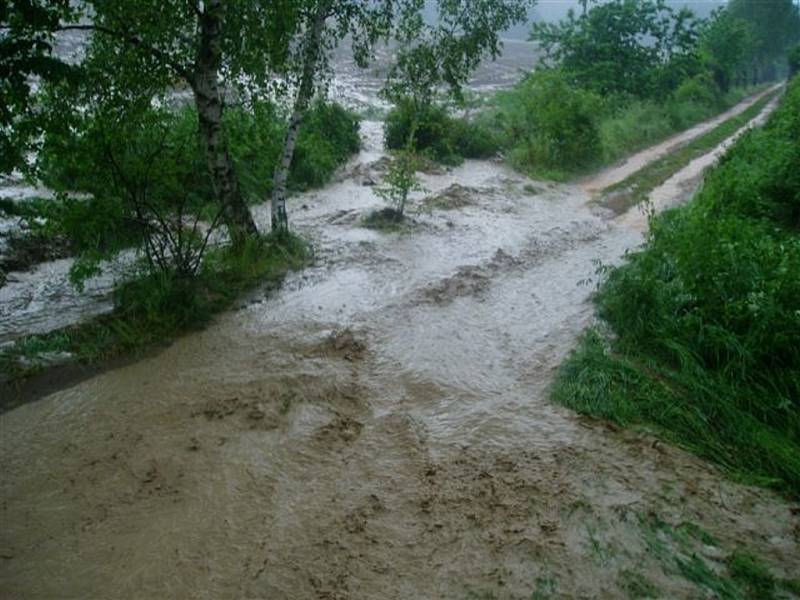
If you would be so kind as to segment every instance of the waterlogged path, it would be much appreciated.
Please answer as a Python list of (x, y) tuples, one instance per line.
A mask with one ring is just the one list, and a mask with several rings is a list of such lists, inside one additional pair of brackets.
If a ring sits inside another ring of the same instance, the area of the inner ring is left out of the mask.
[[(728, 110), (708, 120), (702, 122), (684, 131), (672, 136), (660, 143), (642, 150), (630, 156), (619, 164), (613, 165), (594, 174), (582, 181), (581, 185), (587, 192), (595, 193), (622, 181), (639, 170), (714, 129), (723, 123), (745, 111), (762, 98), (780, 89), (783, 84), (776, 84), (771, 87), (745, 99)], [(761, 114), (768, 114), (771, 110), (765, 111)], [(707, 156), (714, 156), (713, 152)], [(705, 165), (710, 166), (711, 162)]]
[[(106, 373), (0, 416), (0, 596), (33, 598), (317, 598), (322, 599), (603, 598), (627, 597), (633, 586), (651, 585), (667, 598), (710, 597), (676, 565), (691, 552), (715, 577), (731, 551), (743, 543), (785, 577), (797, 566), (800, 522), (796, 507), (767, 492), (730, 483), (710, 466), (645, 434), (613, 431), (550, 404), (545, 391), (557, 366), (593, 317), (589, 297), (597, 259), (610, 264), (641, 242), (641, 231), (592, 210), (587, 193), (576, 187), (532, 182), (495, 163), (471, 161), (452, 171), (424, 176), (428, 195), (413, 202), (414, 224), (401, 233), (377, 233), (359, 225), (364, 213), (381, 205), (369, 187), (383, 168), (379, 123), (366, 123), (365, 149), (333, 186), (295, 199), (290, 218), (299, 231), (317, 242), (317, 266), (291, 276), (279, 292), (254, 294), (241, 309), (224, 315), (205, 331), (181, 338), (158, 355)], [(706, 531), (702, 545), (684, 532)], [(266, 207), (257, 216), (266, 226)]]

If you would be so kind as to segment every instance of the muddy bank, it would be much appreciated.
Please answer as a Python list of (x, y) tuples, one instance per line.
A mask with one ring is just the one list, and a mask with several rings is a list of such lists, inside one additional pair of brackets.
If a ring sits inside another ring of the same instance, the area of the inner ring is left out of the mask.
[[(741, 544), (765, 559), (778, 577), (791, 576), (800, 553), (799, 507), (770, 493), (732, 483), (713, 468), (642, 433), (617, 433), (548, 403), (545, 390), (558, 364), (593, 316), (589, 298), (596, 260), (612, 263), (641, 242), (641, 232), (592, 211), (587, 194), (575, 187), (532, 182), (494, 163), (470, 161), (447, 173), (424, 176), (427, 194), (414, 196), (411, 213), (419, 225), (402, 233), (381, 233), (361, 227), (361, 216), (382, 205), (362, 178), (352, 176), (292, 201), (290, 218), (300, 232), (317, 240), (317, 265), (289, 277), (279, 293), (254, 293), (247, 307), (220, 316), (208, 330), (181, 338), (158, 355), (105, 373), (0, 416), (0, 519), (0, 592), (8, 597), (340, 598), (580, 598), (629, 597), (631, 589), (654, 589), (667, 598), (710, 597), (709, 588), (688, 577), (679, 565), (697, 558), (712, 576), (727, 578), (726, 560)], [(365, 174), (381, 162), (380, 124), (365, 125), (365, 150), (347, 169)], [(458, 208), (432, 203), (431, 197), (459, 203)], [(256, 217), (265, 225), (269, 208), (262, 207)]]

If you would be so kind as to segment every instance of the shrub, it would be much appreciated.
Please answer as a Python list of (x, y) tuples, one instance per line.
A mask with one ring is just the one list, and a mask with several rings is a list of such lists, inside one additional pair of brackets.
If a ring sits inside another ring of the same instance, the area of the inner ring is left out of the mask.
[(554, 70), (535, 71), (509, 93), (499, 96), (500, 106), (494, 122), (503, 130), (506, 143), (510, 148), (512, 162), (524, 170), (551, 169), (571, 170), (591, 165), (601, 157), (601, 145), (598, 124), (598, 114), (602, 108), (602, 103), (598, 96), (575, 87), (561, 72)]
[[(231, 154), (239, 180), (241, 190), (248, 204), (263, 202), (271, 189), (275, 165), (279, 159), (285, 131), (282, 119), (272, 103), (258, 103), (249, 110), (239, 107), (229, 108), (225, 113), (224, 124)], [(193, 108), (184, 110), (184, 118), (196, 128), (197, 114)], [(205, 164), (197, 166), (205, 170)]]
[(765, 127), (749, 132), (722, 160), (719, 167), (709, 175), (702, 196), (712, 218), (724, 211), (732, 211), (745, 216), (767, 220), (796, 231), (800, 228), (800, 146), (800, 81), (795, 80), (785, 94), (780, 110), (776, 112)]
[(465, 158), (486, 158), (496, 154), (499, 148), (498, 136), (484, 123), (451, 117), (443, 106), (429, 104), (421, 107), (410, 98), (403, 98), (387, 116), (385, 124), (385, 140), (387, 148), (398, 151), (406, 146), (411, 127), (415, 125), (415, 144), (416, 150), (439, 162), (452, 165), (459, 164)]
[(797, 44), (791, 48), (790, 48), (787, 54), (788, 70), (788, 74), (790, 79), (797, 74), (800, 73), (800, 44)]
[(496, 155), (500, 148), (500, 139), (497, 133), (488, 124), (478, 120), (452, 119), (450, 125), (450, 134), (455, 151), (465, 158), (478, 159), (485, 159)]
[(673, 94), (673, 99), (679, 103), (685, 103), (690, 102), (708, 106), (713, 106), (719, 104), (720, 98), (720, 91), (713, 79), (708, 73), (702, 73), (684, 81), (680, 85)]
[(311, 108), (306, 116), (298, 140), (290, 173), (289, 184), (291, 189), (301, 190), (321, 186), (327, 182), (339, 166), (360, 149), (359, 123), (357, 115), (335, 103), (329, 104), (317, 101)]

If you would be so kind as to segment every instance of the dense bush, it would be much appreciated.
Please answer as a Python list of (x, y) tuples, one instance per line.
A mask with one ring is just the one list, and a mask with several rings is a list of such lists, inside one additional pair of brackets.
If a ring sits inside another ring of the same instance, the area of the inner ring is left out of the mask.
[(360, 149), (359, 123), (356, 115), (337, 104), (317, 102), (311, 108), (306, 116), (295, 150), (295, 155), (290, 174), (289, 185), (291, 189), (301, 190), (321, 186), (327, 182), (339, 166)]
[(601, 154), (601, 148), (598, 117), (602, 108), (602, 102), (598, 96), (575, 87), (563, 73), (555, 70), (543, 70), (532, 73), (513, 90), (498, 97), (499, 106), (494, 123), (503, 130), (504, 141), (513, 163), (524, 170), (555, 169), (566, 171), (587, 166), (597, 161)]
[(800, 494), (800, 255), (797, 217), (800, 195), (800, 82), (795, 80), (778, 111), (762, 131), (754, 131), (742, 138), (707, 179), (693, 203), (654, 219), (645, 249), (630, 255), (623, 266), (609, 270), (597, 297), (600, 316), (610, 325), (615, 337), (609, 349), (597, 336), (588, 336), (579, 354), (568, 361), (556, 390), (556, 398), (581, 410), (623, 422), (653, 423), (677, 440), (761, 482), (780, 486)]
[[(47, 229), (70, 240), (79, 258), (72, 272), (76, 284), (97, 272), (99, 261), (128, 246), (142, 247), (151, 269), (196, 276), (209, 238), (197, 217), (213, 225), (221, 220), (198, 131), (196, 112), (191, 108), (175, 111), (144, 104), (140, 107), (108, 108), (87, 112), (61, 129), (49, 131), (38, 159), (43, 183), (60, 193), (60, 200), (46, 204), (40, 216), (45, 217)], [(278, 163), (287, 123), (271, 104), (261, 104), (248, 111), (237, 106), (226, 111), (223, 126), (245, 200), (253, 203), (265, 200), (270, 192), (274, 168)], [(323, 184), (344, 161), (360, 147), (356, 116), (336, 105), (314, 103), (299, 136), (289, 178), (289, 188), (298, 190)]]
[(784, 97), (781, 109), (775, 114), (764, 128), (752, 131), (724, 157), (719, 168), (710, 174), (702, 198), (709, 211), (709, 218), (730, 211), (748, 217), (763, 218), (795, 231), (800, 230), (800, 139), (800, 82), (795, 80)]
[(385, 140), (387, 148), (394, 150), (405, 148), (413, 125), (414, 129), (414, 143), (416, 150), (439, 162), (446, 164), (458, 164), (465, 158), (487, 158), (498, 152), (499, 144), (496, 134), (482, 123), (451, 117), (443, 106), (432, 104), (419, 105), (409, 98), (402, 98), (387, 116), (385, 123)]
[[(149, 109), (137, 122), (147, 126), (146, 131), (156, 132), (143, 139), (140, 134), (144, 128), (109, 128), (105, 115), (86, 116), (89, 122), (78, 128), (66, 127), (61, 132), (50, 132), (45, 141), (40, 160), (43, 180), (50, 187), (59, 191), (84, 192), (106, 198), (113, 186), (113, 161), (122, 156), (130, 157), (132, 137), (137, 137), (134, 144), (139, 155), (146, 157), (162, 145), (182, 150), (172, 157), (172, 177), (180, 178), (182, 188), (194, 198), (194, 206), (210, 203), (213, 193), (197, 131), (197, 115), (193, 107), (177, 111)], [(270, 192), (273, 172), (279, 157), (286, 127), (285, 120), (272, 104), (262, 103), (251, 109), (232, 107), (225, 112), (224, 125), (243, 194), (251, 202), (263, 201)], [(302, 190), (324, 184), (338, 167), (360, 148), (357, 116), (338, 105), (318, 102), (310, 108), (299, 136), (289, 178), (290, 189)], [(175, 182), (153, 180), (154, 185), (174, 187)], [(83, 131), (80, 135), (73, 134), (74, 130)]]
[(688, 103), (692, 103), (707, 107), (714, 107), (719, 105), (721, 101), (721, 91), (709, 73), (702, 73), (685, 80), (680, 84), (672, 95), (672, 100), (679, 104)]
[(787, 52), (788, 72), (790, 78), (800, 73), (800, 44), (796, 44)]

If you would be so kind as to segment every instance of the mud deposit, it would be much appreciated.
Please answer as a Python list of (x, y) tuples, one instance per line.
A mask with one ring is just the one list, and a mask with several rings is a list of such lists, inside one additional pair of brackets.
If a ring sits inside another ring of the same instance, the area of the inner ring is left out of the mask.
[[(285, 598), (312, 599), (625, 598), (647, 589), (664, 598), (709, 598), (715, 595), (689, 577), (682, 565), (701, 563), (713, 577), (726, 577), (726, 557), (742, 545), (763, 558), (777, 576), (796, 576), (800, 527), (798, 508), (767, 492), (734, 484), (704, 463), (649, 436), (610, 430), (548, 403), (545, 392), (555, 369), (593, 315), (589, 299), (596, 261), (613, 262), (641, 241), (640, 231), (592, 212), (580, 188), (535, 184), (491, 162), (470, 162), (448, 173), (425, 176), (426, 196), (415, 197), (411, 212), (418, 226), (399, 233), (381, 233), (361, 227), (361, 217), (382, 205), (370, 188), (371, 169), (381, 166), (380, 126), (365, 125), (366, 148), (337, 184), (293, 200), (290, 218), (298, 230), (317, 242), (317, 265), (289, 278), (280, 292), (254, 294), (243, 308), (224, 315), (203, 332), (184, 337), (156, 356), (96, 377), (0, 416), (0, 596), (7, 598)], [(256, 215), (266, 224), (266, 206)]]

